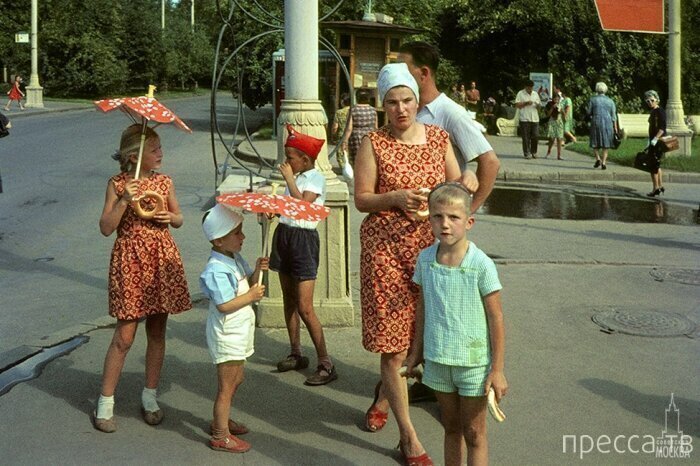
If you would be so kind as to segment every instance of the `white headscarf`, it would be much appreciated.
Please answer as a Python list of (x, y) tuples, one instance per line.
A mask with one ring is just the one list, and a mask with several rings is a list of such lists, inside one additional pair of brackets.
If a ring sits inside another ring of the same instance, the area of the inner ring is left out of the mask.
[(410, 88), (414, 94), (417, 101), (419, 100), (419, 90), (418, 85), (405, 63), (394, 63), (383, 66), (379, 73), (377, 84), (380, 101), (383, 105), (384, 98), (387, 92), (394, 87), (403, 86)]

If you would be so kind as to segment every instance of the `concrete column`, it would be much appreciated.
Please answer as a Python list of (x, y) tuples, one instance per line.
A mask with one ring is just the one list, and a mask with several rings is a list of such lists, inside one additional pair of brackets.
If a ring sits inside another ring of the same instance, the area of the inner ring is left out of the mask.
[(26, 107), (31, 108), (43, 108), (43, 88), (40, 86), (38, 70), (38, 0), (32, 0), (31, 5), (31, 67), (30, 82), (26, 89)]
[[(285, 0), (285, 98), (281, 103), (280, 114), (277, 121), (278, 153), (277, 164), (284, 162), (284, 150), (283, 145), (286, 137), (285, 124), (290, 123), (303, 133), (325, 140), (328, 121), (318, 96), (319, 71), (318, 60), (318, 0)], [(341, 184), (331, 167), (328, 157), (328, 147), (326, 143), (317, 159), (316, 166), (326, 177), (328, 186)], [(277, 179), (282, 180), (281, 176), (273, 175)]]
[[(284, 145), (287, 135), (285, 125), (290, 122), (300, 132), (325, 140), (328, 120), (318, 96), (318, 0), (285, 0), (285, 98), (282, 102), (277, 125), (277, 164), (284, 161)], [(350, 294), (349, 271), (349, 221), (348, 208), (349, 192), (346, 184), (341, 182), (332, 170), (328, 158), (328, 147), (325, 143), (316, 161), (316, 167), (325, 175), (327, 182), (327, 193), (326, 206), (331, 207), (331, 215), (318, 226), (321, 246), (320, 261), (313, 304), (323, 325), (340, 326), (354, 325), (354, 311)], [(282, 297), (277, 273), (269, 273), (265, 298), (261, 301), (258, 308), (258, 321), (260, 326), (285, 327)]]
[(679, 150), (668, 154), (669, 155), (678, 155), (691, 156), (691, 141), (692, 133), (684, 123), (684, 113), (681, 98), (681, 0), (668, 0), (669, 55), (668, 76), (668, 101), (665, 107), (667, 115), (667, 125), (668, 133), (678, 136), (680, 146)]

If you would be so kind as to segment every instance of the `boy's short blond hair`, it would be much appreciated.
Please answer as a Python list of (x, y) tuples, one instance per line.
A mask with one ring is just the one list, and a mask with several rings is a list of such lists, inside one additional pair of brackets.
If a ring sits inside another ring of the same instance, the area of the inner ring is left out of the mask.
[(431, 191), (428, 196), (429, 207), (440, 204), (441, 205), (452, 205), (458, 202), (462, 203), (468, 216), (471, 215), (471, 194), (460, 182), (446, 182), (436, 185)]

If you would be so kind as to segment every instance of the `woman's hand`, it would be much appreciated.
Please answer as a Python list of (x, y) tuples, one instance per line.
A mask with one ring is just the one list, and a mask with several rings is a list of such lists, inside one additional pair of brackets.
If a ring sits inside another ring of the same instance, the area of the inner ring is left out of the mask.
[(403, 189), (391, 192), (394, 198), (394, 206), (407, 212), (412, 213), (417, 211), (421, 206), (421, 204), (427, 202), (427, 195), (418, 189)]

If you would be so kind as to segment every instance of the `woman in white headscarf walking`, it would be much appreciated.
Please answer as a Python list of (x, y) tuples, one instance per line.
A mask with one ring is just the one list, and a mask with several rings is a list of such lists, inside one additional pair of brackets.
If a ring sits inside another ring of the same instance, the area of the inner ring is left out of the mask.
[(426, 209), (427, 196), (423, 189), (430, 189), (442, 182), (461, 179), (461, 173), (447, 133), (439, 127), (416, 122), (419, 95), (418, 86), (404, 62), (383, 66), (378, 79), (379, 98), (390, 123), (363, 138), (356, 162), (356, 173), (363, 175), (355, 177), (355, 206), (362, 212), (368, 213), (361, 226), (361, 265), (360, 269), (363, 343), (366, 350), (380, 354), (381, 381), (376, 385), (374, 400), (365, 417), (366, 428), (374, 433), (386, 425), (390, 408), (396, 417), (400, 434), (400, 450), (405, 463), (411, 465), (433, 465), (432, 461), (423, 447), (409, 416), (407, 383), (399, 374), (415, 332), (415, 316), (419, 290), (412, 280), (417, 254), (435, 241), (427, 218), (416, 218), (417, 210)]

